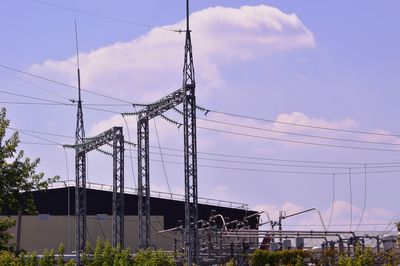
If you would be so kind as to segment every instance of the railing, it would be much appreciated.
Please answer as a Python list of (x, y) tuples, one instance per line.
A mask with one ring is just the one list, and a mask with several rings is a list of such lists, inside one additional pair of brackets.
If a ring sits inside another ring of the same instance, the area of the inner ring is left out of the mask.
[[(225, 207), (237, 209), (241, 209), (248, 210), (248, 204), (230, 201), (221, 200), (208, 198), (199, 197), (198, 200), (199, 204), (213, 205), (214, 206)], [(150, 193), (151, 197), (166, 199), (181, 201), (185, 201), (185, 196), (180, 194), (171, 193), (159, 191), (151, 191)], [(113, 192), (113, 187), (112, 185), (89, 182), (86, 182), (86, 188), (91, 189), (107, 191)], [(52, 189), (66, 187), (75, 187), (75, 181), (71, 180), (67, 181), (62, 181), (56, 182), (50, 185), (49, 184), (49, 189)], [(138, 195), (138, 191), (136, 188), (126, 187), (124, 189), (126, 194)]]

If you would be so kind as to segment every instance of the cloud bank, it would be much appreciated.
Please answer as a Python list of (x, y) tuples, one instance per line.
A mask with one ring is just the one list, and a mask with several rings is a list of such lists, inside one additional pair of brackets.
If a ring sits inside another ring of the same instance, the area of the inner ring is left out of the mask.
[[(276, 53), (315, 47), (314, 36), (295, 14), (287, 14), (276, 8), (264, 5), (257, 6), (243, 6), (239, 8), (215, 7), (209, 8), (193, 13), (190, 19), (191, 23), (196, 74), (199, 96), (204, 97), (217, 88), (224, 86), (224, 78), (221, 72), (221, 66), (234, 61), (263, 57)], [(152, 101), (172, 90), (181, 87), (182, 77), (184, 34), (154, 29), (145, 35), (128, 42), (118, 42), (80, 55), (83, 88), (111, 94), (121, 97), (128, 97), (133, 101)], [(75, 56), (61, 61), (49, 60), (39, 64), (31, 65), (30, 71), (72, 84), (76, 83)], [(171, 25), (166, 25), (165, 28), (184, 28), (184, 20)]]

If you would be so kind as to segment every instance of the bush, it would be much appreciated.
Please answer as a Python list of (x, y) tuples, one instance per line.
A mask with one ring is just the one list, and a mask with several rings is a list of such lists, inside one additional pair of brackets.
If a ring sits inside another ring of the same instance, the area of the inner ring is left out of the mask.
[(0, 251), (0, 265), (15, 265), (14, 261), (15, 262), (13, 254), (9, 252), (5, 251)]
[(134, 259), (134, 265), (147, 266), (175, 266), (176, 264), (174, 258), (170, 255), (162, 251), (155, 251), (148, 249), (144, 250), (140, 250), (137, 254)]
[(251, 256), (250, 262), (252, 266), (264, 266), (268, 264), (271, 266), (278, 265), (302, 265), (303, 259), (311, 256), (307, 251), (299, 250), (288, 250), (272, 252), (264, 250), (256, 250)]
[(375, 256), (371, 250), (371, 249), (368, 248), (363, 251), (359, 249), (357, 249), (354, 255), (354, 256), (343, 255), (339, 256), (338, 265), (339, 266), (371, 266), (375, 265)]
[(4, 219), (0, 219), (0, 251), (11, 251), (12, 249), (12, 247), (9, 242), (12, 238), (12, 236), (9, 232), (9, 229), (15, 226), (15, 220), (14, 220), (7, 218), (2, 218)]

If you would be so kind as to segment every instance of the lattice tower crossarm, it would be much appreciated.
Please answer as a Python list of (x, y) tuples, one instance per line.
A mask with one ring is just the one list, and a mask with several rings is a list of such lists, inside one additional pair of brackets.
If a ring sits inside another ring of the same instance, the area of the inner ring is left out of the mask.
[(113, 208), (113, 229), (112, 233), (113, 241), (113, 246), (116, 247), (117, 245), (124, 246), (124, 140), (122, 127), (114, 127), (92, 138), (83, 138), (81, 143), (77, 143), (74, 145), (63, 145), (66, 147), (74, 148), (76, 152), (76, 185), (75, 189), (76, 235), (77, 265), (80, 265), (80, 253), (84, 250), (86, 239), (86, 232), (87, 228), (86, 223), (86, 153), (95, 150), (104, 145), (113, 142), (113, 200), (112, 204)]

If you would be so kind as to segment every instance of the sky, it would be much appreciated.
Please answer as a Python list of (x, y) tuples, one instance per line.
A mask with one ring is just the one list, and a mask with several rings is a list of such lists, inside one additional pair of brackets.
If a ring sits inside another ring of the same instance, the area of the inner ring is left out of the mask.
[[(190, 7), (193, 44), (197, 104), (211, 111), (206, 114), (198, 110), (198, 164), (199, 196), (249, 204), (250, 208), (266, 212), (275, 220), (281, 210), (289, 214), (314, 207), (320, 210), (326, 224), (335, 229), (348, 230), (390, 230), (388, 224), (399, 219), (400, 212), (395, 197), (399, 186), (400, 158), (400, 128), (395, 119), (400, 112), (398, 105), (400, 76), (396, 73), (400, 66), (400, 36), (397, 32), (400, 18), (397, 14), (400, 3), (394, 0), (368, 1), (241, 1), (204, 0), (192, 2)], [(123, 126), (126, 140), (136, 143), (136, 117), (128, 116), (125, 122), (120, 113), (136, 111), (129, 103), (150, 103), (182, 86), (184, 34), (176, 31), (184, 28), (185, 1), (99, 1), (5, 0), (0, 3), (1, 24), (0, 75), (0, 105), (6, 107), (12, 128), (20, 131), (21, 147), (30, 158), (41, 157), (40, 169), (48, 176), (59, 175), (62, 180), (74, 180), (74, 150), (64, 150), (61, 145), (74, 142), (76, 107), (68, 105), (78, 97), (75, 89), (22, 74), (10, 68), (26, 72), (73, 86), (77, 86), (74, 20), (77, 21), (81, 78), (83, 94), (85, 132), (87, 136), (93, 136), (113, 126)], [(183, 194), (183, 131), (175, 125), (158, 118), (150, 122), (151, 168), (151, 190)], [(110, 158), (97, 152), (88, 154), (88, 182), (111, 184), (112, 162)], [(288, 228), (322, 228), (317, 213), (308, 213), (284, 221)], [(137, 164), (135, 147), (126, 146), (125, 179), (128, 186), (135, 187)], [(183, 117), (171, 110), (165, 116), (181, 123)], [(110, 96), (119, 100), (99, 96), (89, 92)]]

